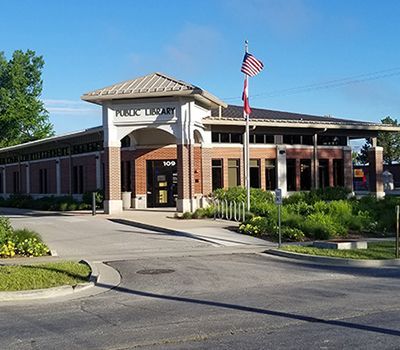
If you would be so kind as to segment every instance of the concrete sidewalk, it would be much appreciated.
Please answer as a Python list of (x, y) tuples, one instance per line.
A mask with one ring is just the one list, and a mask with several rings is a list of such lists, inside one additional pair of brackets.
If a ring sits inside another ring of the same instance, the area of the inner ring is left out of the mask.
[(239, 223), (234, 221), (230, 221), (218, 219), (192, 219), (186, 220), (174, 218), (175, 211), (171, 210), (159, 210), (127, 210), (117, 216), (110, 217), (111, 220), (115, 220), (115, 222), (149, 230), (168, 233), (190, 238), (201, 240), (207, 243), (211, 243), (215, 246), (225, 246), (229, 247), (240, 246), (245, 246), (276, 247), (275, 243), (247, 235), (239, 234), (238, 229)]

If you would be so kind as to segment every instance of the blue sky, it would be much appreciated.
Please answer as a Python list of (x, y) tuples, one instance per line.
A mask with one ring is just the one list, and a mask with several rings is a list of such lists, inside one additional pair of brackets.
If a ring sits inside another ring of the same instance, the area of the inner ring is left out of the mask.
[(321, 115), (330, 115), (360, 120), (377, 121), (388, 115), (400, 119), (400, 51), (399, 47), (400, 27), (400, 1), (392, 0), (379, 1), (359, 0), (278, 0), (126, 1), (73, 1), (10, 1), (2, 0), (1, 5), (2, 19), (0, 23), (0, 48), (9, 58), (15, 49), (31, 49), (45, 58), (43, 97), (57, 134), (99, 125), (101, 121), (100, 109), (94, 105), (79, 101), (84, 92), (156, 71), (160, 71), (199, 86), (232, 104), (239, 104), (244, 79), (240, 71), (244, 39), (249, 40), (250, 52), (265, 63), (265, 71), (250, 80), (250, 106)]

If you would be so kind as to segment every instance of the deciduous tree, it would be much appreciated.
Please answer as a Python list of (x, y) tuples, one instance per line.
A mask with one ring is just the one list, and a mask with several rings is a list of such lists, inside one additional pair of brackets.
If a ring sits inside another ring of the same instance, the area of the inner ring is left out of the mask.
[(18, 50), (13, 53), (11, 60), (7, 60), (3, 52), (0, 52), (0, 148), (43, 138), (54, 134), (52, 125), (49, 121), (49, 116), (40, 97), (42, 90), (42, 81), (41, 74), (44, 63), (42, 56), (37, 56), (34, 51), (28, 50), (25, 52)]

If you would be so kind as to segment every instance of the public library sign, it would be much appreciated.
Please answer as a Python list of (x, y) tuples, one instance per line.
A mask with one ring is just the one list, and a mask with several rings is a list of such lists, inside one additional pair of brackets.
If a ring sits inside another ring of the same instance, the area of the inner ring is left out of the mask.
[(174, 116), (176, 108), (174, 107), (153, 107), (149, 108), (138, 108), (116, 109), (115, 112), (115, 117), (119, 119), (119, 120), (123, 120), (124, 118), (135, 117), (161, 116), (162, 115), (170, 116)]

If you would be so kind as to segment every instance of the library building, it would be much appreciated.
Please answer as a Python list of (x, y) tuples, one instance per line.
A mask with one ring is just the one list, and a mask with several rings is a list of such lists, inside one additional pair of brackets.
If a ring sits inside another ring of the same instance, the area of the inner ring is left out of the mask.
[[(34, 197), (71, 195), (79, 199), (83, 193), (103, 189), (105, 196), (104, 207), (106, 213), (114, 214), (129, 208), (175, 207), (178, 212), (191, 211), (207, 205), (212, 191), (216, 189), (244, 185), (244, 141), (245, 124), (242, 107), (228, 104), (199, 87), (160, 73), (154, 73), (86, 93), (81, 97), (86, 102), (102, 105), (102, 126), (0, 149), (0, 196), (7, 197), (13, 194), (28, 194)], [(285, 197), (292, 192), (343, 185), (353, 191), (353, 173), (351, 139), (372, 138), (372, 146), (369, 150), (368, 191), (378, 196), (384, 195), (382, 179), (383, 149), (375, 144), (378, 132), (400, 131), (400, 128), (376, 123), (263, 109), (252, 108), (250, 119), (250, 170), (249, 175), (251, 187), (272, 191), (279, 187)]]

